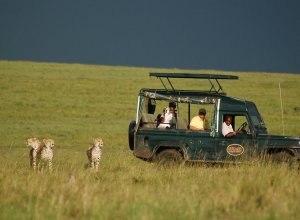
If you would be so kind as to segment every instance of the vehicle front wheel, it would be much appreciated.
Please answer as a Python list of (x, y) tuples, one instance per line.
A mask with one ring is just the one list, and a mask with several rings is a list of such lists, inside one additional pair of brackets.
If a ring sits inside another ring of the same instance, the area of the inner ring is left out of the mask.
[(169, 167), (181, 165), (184, 163), (184, 159), (183, 156), (178, 150), (174, 149), (167, 149), (160, 152), (155, 156), (155, 160), (154, 161), (159, 165), (165, 167)]
[(300, 162), (298, 158), (294, 156), (295, 155), (291, 152), (281, 151), (279, 152), (274, 152), (269, 155), (269, 161), (273, 163), (281, 164), (285, 164), (289, 166), (290, 167), (300, 169)]

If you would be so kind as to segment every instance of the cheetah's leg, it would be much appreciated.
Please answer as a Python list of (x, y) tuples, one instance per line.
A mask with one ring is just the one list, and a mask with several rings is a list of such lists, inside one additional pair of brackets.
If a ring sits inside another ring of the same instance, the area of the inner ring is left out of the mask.
[(36, 151), (33, 151), (32, 156), (32, 160), (33, 170), (35, 171), (37, 167), (37, 155)]
[(96, 162), (95, 160), (95, 166), (97, 172), (98, 170), (99, 164), (99, 160), (97, 160)]
[(48, 163), (49, 171), (52, 172), (52, 160), (50, 159), (49, 158)]
[(95, 162), (91, 161), (90, 166), (91, 170), (95, 169), (94, 168), (94, 163)]
[(43, 172), (43, 166), (42, 162), (37, 160), (37, 170)]
[(29, 153), (30, 163), (30, 167), (34, 166), (33, 165), (33, 149), (31, 149)]

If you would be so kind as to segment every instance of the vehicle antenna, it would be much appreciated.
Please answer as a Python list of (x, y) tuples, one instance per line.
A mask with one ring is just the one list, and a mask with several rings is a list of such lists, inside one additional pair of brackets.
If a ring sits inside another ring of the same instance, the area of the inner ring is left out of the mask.
[(282, 121), (282, 126), (283, 132), (282, 130), (284, 136), (284, 126), (283, 111), (283, 104), (282, 100), (281, 85), (279, 81), (279, 87), (280, 97), (281, 107)]

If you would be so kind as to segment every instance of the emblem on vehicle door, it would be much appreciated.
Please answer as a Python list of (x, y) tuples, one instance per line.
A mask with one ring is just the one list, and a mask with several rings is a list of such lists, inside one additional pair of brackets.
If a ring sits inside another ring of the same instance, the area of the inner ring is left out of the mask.
[(244, 147), (238, 144), (231, 144), (229, 145), (228, 145), (227, 149), (227, 153), (233, 156), (238, 156), (244, 153)]

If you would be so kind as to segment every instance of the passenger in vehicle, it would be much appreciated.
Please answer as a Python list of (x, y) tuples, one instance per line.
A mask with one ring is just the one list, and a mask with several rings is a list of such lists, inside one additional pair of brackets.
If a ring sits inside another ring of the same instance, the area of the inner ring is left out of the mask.
[(176, 104), (174, 102), (170, 102), (169, 104), (169, 108), (166, 108), (162, 111), (164, 111), (163, 115), (161, 116), (162, 118), (160, 123), (157, 128), (163, 129), (166, 128), (172, 128), (174, 125), (175, 120), (176, 122), (176, 110), (175, 112)]
[(190, 123), (189, 128), (192, 130), (196, 130), (201, 131), (208, 130), (209, 128), (209, 123), (207, 119), (206, 118), (206, 110), (204, 108), (200, 108), (197, 116), (193, 117)]
[(233, 137), (238, 134), (238, 132), (233, 130), (232, 123), (232, 116), (230, 115), (226, 115), (225, 117), (225, 121), (223, 122), (222, 129), (222, 133), (224, 137), (228, 138)]

